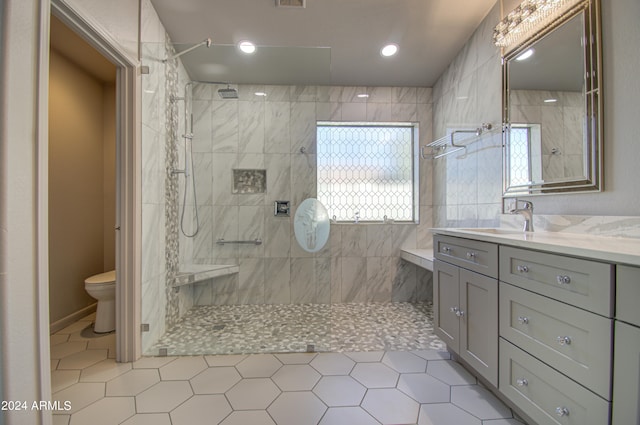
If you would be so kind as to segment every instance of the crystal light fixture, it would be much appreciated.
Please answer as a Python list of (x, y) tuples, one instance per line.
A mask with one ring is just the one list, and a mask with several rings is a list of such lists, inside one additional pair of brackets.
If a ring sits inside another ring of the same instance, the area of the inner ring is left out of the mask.
[(552, 23), (569, 11), (587, 2), (589, 0), (524, 0), (520, 5), (506, 16), (494, 29), (493, 39), (496, 46), (503, 47), (507, 47), (512, 45), (523, 39), (527, 38), (536, 32)]

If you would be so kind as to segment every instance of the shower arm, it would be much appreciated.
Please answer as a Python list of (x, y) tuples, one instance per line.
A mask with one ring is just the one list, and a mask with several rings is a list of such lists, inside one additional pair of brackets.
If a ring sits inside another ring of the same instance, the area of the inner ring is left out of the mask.
[(165, 62), (175, 59), (191, 51), (196, 49), (201, 46), (206, 45), (207, 48), (210, 48), (212, 42), (211, 38), (207, 38), (201, 42), (183, 51), (173, 55), (162, 61)]

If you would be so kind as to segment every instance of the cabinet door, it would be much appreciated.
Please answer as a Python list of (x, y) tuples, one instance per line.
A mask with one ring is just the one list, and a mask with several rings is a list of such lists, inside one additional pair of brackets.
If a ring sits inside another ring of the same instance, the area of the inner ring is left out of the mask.
[(617, 321), (615, 327), (615, 342), (613, 396), (613, 425), (640, 425), (640, 329)]
[(497, 387), (498, 383), (498, 280), (487, 277), (464, 269), (460, 269), (460, 356), (472, 367), (492, 384)]
[(437, 260), (434, 263), (433, 279), (434, 287), (434, 322), (435, 332), (447, 345), (450, 350), (457, 352), (459, 351), (459, 319), (457, 313), (460, 309), (459, 300), (459, 268), (444, 262)]

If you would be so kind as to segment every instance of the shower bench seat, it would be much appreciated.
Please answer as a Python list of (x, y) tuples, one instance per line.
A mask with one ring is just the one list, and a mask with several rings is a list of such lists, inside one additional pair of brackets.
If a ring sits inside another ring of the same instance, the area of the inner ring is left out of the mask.
[(416, 265), (420, 267), (428, 270), (433, 271), (433, 262), (434, 258), (433, 249), (401, 249), (401, 258)]
[(239, 265), (218, 265), (196, 264), (180, 266), (179, 270), (174, 279), (172, 287), (178, 287), (195, 283), (217, 277), (239, 273)]

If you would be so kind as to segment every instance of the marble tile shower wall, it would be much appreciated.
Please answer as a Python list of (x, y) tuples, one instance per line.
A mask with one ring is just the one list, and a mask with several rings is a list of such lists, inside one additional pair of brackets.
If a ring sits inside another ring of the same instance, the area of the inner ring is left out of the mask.
[[(430, 272), (421, 272), (413, 265), (399, 260), (400, 246), (413, 247), (432, 244), (428, 229), (431, 225), (431, 189), (430, 168), (420, 164), (421, 224), (332, 224), (330, 241), (322, 251), (313, 255), (299, 248), (292, 231), (292, 218), (298, 205), (306, 198), (316, 196), (316, 166), (315, 125), (318, 120), (347, 121), (410, 121), (419, 123), (421, 144), (430, 139), (432, 117), (431, 88), (288, 86), (263, 86), (239, 85), (239, 100), (219, 100), (216, 85), (195, 85), (193, 97), (195, 173), (199, 215), (201, 228), (193, 243), (191, 259), (182, 257), (180, 261), (207, 264), (238, 264), (241, 271), (237, 274), (194, 285), (193, 301), (185, 301), (182, 305), (239, 304), (270, 304), (387, 301), (416, 301), (430, 298)], [(267, 176), (266, 192), (257, 194), (232, 194), (232, 169), (265, 169)], [(292, 208), (291, 217), (274, 217), (275, 200), (290, 200)], [(251, 240), (259, 237), (265, 242), (261, 245), (216, 245), (216, 239)], [(357, 94), (367, 91), (369, 99), (357, 98)], [(259, 91), (268, 95), (260, 99), (253, 94)]]
[(148, 2), (144, 0), (142, 26), (145, 39), (151, 41), (142, 45), (142, 64), (150, 66), (150, 73), (142, 77), (142, 148), (142, 188), (141, 192), (142, 202), (142, 262), (141, 267), (142, 323), (152, 323), (151, 331), (142, 335), (142, 345), (144, 349), (154, 343), (165, 331), (165, 303), (166, 297), (164, 291), (166, 270), (164, 249), (165, 239), (165, 146), (166, 132), (164, 106), (165, 94), (165, 71), (160, 59), (164, 57), (165, 49), (163, 41), (165, 33), (153, 8)]
[[(500, 19), (499, 1), (485, 18), (475, 32), (437, 82), (433, 89), (434, 119), (434, 138), (443, 137), (450, 129), (478, 127), (482, 123), (490, 123), (498, 130), (501, 126), (501, 68), (500, 51), (492, 43), (492, 29)], [(474, 226), (485, 227), (498, 225), (501, 211), (502, 179), (502, 168), (501, 133), (497, 131), (482, 138), (460, 154), (456, 153), (431, 161), (433, 165), (433, 204), (434, 226), (439, 227), (467, 227)]]
[[(184, 87), (183, 82), (187, 82), (187, 75), (180, 63), (173, 63), (171, 69), (162, 61), (167, 55), (170, 44), (167, 38), (166, 32), (149, 0), (143, 0), (141, 12), (141, 63), (149, 67), (149, 73), (142, 76), (141, 156), (142, 166), (142, 230), (141, 296), (142, 300), (141, 310), (142, 322), (150, 324), (150, 331), (142, 334), (142, 345), (143, 351), (154, 343), (164, 334), (166, 327), (178, 318), (178, 298), (167, 289), (167, 275), (173, 273), (177, 265), (178, 244), (177, 239), (177, 197), (171, 194), (176, 190), (171, 190), (167, 170), (174, 166), (177, 160), (175, 143), (169, 143), (177, 129), (171, 119), (173, 106), (169, 100), (175, 85)], [(176, 84), (168, 83), (167, 76), (180, 82)]]
[[(553, 92), (537, 90), (513, 90), (511, 94), (511, 122), (518, 123), (539, 123), (542, 129), (542, 164), (545, 164), (542, 174), (543, 180), (556, 180), (584, 175), (583, 166), (583, 157), (584, 143), (582, 134), (583, 122), (584, 98), (581, 92)], [(557, 99), (555, 103), (544, 103), (549, 98)]]

